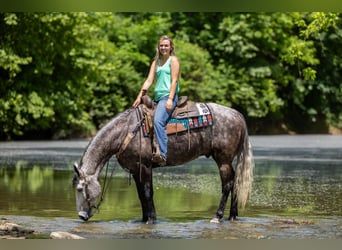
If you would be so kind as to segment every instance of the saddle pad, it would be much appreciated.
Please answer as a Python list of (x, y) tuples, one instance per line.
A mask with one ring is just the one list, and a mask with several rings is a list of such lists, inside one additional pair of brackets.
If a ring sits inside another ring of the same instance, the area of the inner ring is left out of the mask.
[[(208, 107), (205, 103), (196, 103), (195, 107), (196, 111), (196, 112), (192, 108), (192, 115), (196, 113), (196, 116), (191, 116), (188, 112), (186, 117), (179, 118), (173, 117), (169, 120), (166, 126), (166, 132), (168, 135), (182, 132), (205, 127), (213, 125), (213, 121), (212, 116)], [(149, 132), (148, 128), (144, 122), (143, 125), (143, 133), (145, 137), (149, 137)]]
[[(209, 113), (210, 114), (201, 115), (201, 116), (185, 118), (181, 119), (173, 118), (170, 119), (167, 124), (166, 129), (168, 135), (182, 132), (194, 129), (196, 129), (213, 125), (212, 115)], [(145, 137), (149, 137), (149, 132), (147, 127), (146, 129), (146, 125), (144, 122), (143, 127), (143, 133)]]
[(187, 131), (193, 129), (205, 127), (213, 125), (212, 117), (210, 113), (208, 114), (207, 114), (195, 117), (191, 117), (182, 119), (171, 118), (168, 123), (166, 128), (167, 132), (167, 134), (172, 134), (180, 132)]

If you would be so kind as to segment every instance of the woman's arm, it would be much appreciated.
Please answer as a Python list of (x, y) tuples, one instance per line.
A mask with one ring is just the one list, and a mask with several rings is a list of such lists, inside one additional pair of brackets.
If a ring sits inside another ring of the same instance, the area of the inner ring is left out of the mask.
[(171, 66), (171, 83), (170, 92), (168, 100), (166, 104), (166, 108), (169, 112), (171, 110), (173, 102), (173, 99), (176, 93), (177, 84), (179, 76), (180, 66), (180, 64), (178, 59), (176, 56), (172, 56), (170, 64)]
[(141, 98), (143, 94), (146, 94), (143, 92), (147, 92), (147, 91), (152, 84), (154, 80), (155, 73), (156, 61), (154, 60), (151, 65), (150, 68), (149, 73), (137, 97), (132, 106), (135, 108), (141, 103)]

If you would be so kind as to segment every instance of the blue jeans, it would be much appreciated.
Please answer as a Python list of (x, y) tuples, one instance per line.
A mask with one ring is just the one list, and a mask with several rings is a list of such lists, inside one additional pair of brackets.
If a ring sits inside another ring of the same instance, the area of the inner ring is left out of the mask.
[(167, 145), (168, 139), (166, 131), (166, 126), (169, 119), (177, 104), (178, 100), (178, 95), (175, 95), (173, 100), (173, 104), (171, 112), (167, 112), (166, 107), (166, 103), (168, 99), (168, 96), (161, 98), (157, 104), (156, 110), (154, 116), (154, 129), (155, 133), (159, 146), (161, 156), (166, 157), (167, 155)]

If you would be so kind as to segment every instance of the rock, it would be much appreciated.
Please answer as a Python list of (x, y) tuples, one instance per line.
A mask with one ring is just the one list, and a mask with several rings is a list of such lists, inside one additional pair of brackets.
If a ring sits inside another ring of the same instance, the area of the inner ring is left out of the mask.
[(62, 232), (61, 231), (57, 232), (52, 232), (50, 235), (51, 238), (54, 239), (84, 239), (86, 238), (77, 235), (66, 232)]
[(22, 227), (16, 224), (5, 222), (7, 223), (0, 224), (0, 239), (25, 239), (28, 234), (32, 234), (34, 231)]
[(19, 227), (19, 225), (12, 223), (6, 222), (0, 225), (0, 231), (10, 232), (11, 231), (18, 231)]
[(17, 237), (23, 236), (28, 234), (32, 234), (34, 231), (35, 230), (28, 229), (18, 225), (14, 223), (6, 222), (0, 224), (0, 235), (9, 235)]

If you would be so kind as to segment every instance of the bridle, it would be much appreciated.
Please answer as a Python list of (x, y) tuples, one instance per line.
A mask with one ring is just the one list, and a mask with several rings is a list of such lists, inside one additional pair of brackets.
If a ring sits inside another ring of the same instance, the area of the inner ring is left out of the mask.
[[(105, 163), (106, 165), (106, 170), (105, 177), (101, 192), (100, 197), (95, 205), (91, 205), (91, 200), (88, 189), (88, 183), (85, 176), (84, 177), (82, 173), (82, 177), (85, 181), (84, 189), (85, 197), (89, 210), (93, 208), (97, 211), (99, 212), (100, 208), (101, 205), (104, 199), (105, 194), (112, 179), (113, 174), (117, 164), (117, 162), (115, 163), (113, 167), (108, 181), (108, 176), (109, 160)], [(135, 136), (142, 125), (144, 120), (145, 120), (145, 116), (139, 119), (134, 129), (131, 133), (128, 133), (122, 144), (120, 146), (118, 153), (116, 153), (116, 158), (120, 158), (119, 157), (124, 151), (130, 142)], [(140, 155), (140, 168), (141, 166), (141, 152)], [(141, 140), (140, 142), (140, 148), (141, 146)], [(140, 112), (136, 111), (138, 115), (138, 113)], [(128, 119), (127, 124), (129, 121)], [(141, 174), (141, 169), (140, 172)]]
[(101, 192), (100, 197), (97, 202), (96, 201), (94, 205), (91, 205), (91, 199), (89, 193), (88, 182), (85, 176), (82, 176), (82, 179), (83, 177), (85, 181), (84, 186), (84, 194), (89, 210), (94, 208), (95, 210), (99, 212), (100, 208), (101, 205), (104, 199), (105, 194), (112, 179), (113, 174), (116, 167), (116, 162), (114, 165), (111, 171), (111, 173), (108, 181), (108, 175), (109, 161), (107, 161), (106, 166), (106, 170), (105, 177)]
[(117, 165), (116, 161), (113, 167), (109, 178), (108, 183), (107, 182), (108, 171), (109, 165), (109, 160), (108, 160), (106, 165), (106, 169), (104, 182), (103, 184), (101, 193), (99, 202), (98, 203), (94, 208), (98, 211), (99, 211), (101, 205), (104, 199), (105, 194), (107, 190), (111, 180), (115, 169)]

